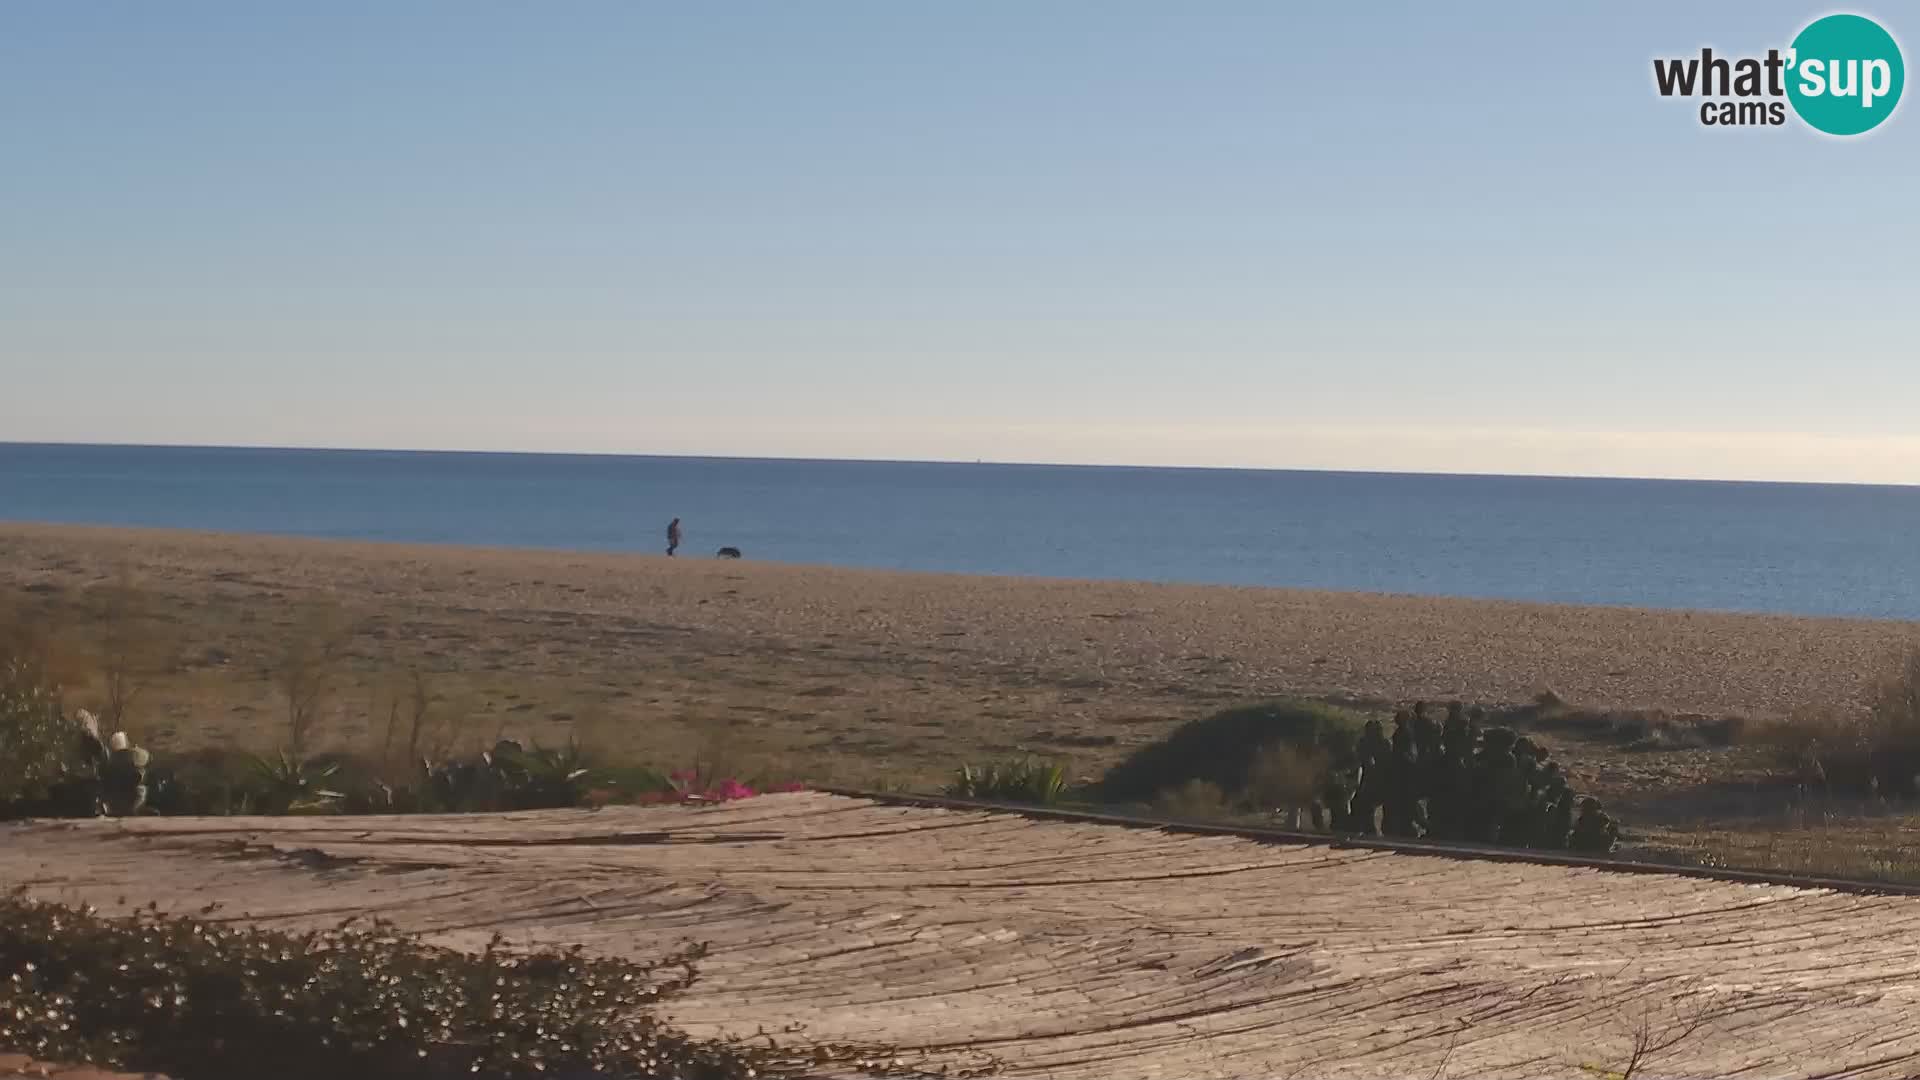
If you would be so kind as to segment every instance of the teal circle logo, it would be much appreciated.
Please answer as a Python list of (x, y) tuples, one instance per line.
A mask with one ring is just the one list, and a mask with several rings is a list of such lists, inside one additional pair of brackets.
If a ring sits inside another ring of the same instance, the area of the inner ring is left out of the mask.
[(1836, 14), (1820, 18), (1801, 30), (1793, 41), (1789, 58), (1787, 96), (1800, 119), (1819, 131), (1838, 136), (1860, 135), (1880, 125), (1897, 107), (1904, 85), (1904, 63), (1897, 43), (1887, 31), (1871, 19), (1851, 14)]

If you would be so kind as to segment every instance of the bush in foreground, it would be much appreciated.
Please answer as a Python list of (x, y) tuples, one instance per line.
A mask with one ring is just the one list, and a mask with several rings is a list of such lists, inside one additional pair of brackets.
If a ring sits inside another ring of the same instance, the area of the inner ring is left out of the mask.
[(579, 951), (515, 953), (495, 942), (477, 956), (423, 945), (387, 926), (297, 933), (250, 929), (152, 913), (117, 919), (16, 897), (0, 901), (0, 1050), (127, 1069), (160, 1071), (179, 1078), (269, 1076), (293, 1080), (338, 1080), (342, 1077), (499, 1078), (586, 1076), (714, 1080), (799, 1073), (808, 1068), (834, 1064), (836, 1071), (871, 1071), (876, 1062), (844, 1046), (779, 1056), (770, 1049), (691, 1038), (660, 1023), (653, 1008), (694, 981), (698, 948), (647, 964), (587, 957)]
[(21, 658), (0, 658), (0, 816), (5, 816), (8, 805), (33, 806), (49, 803), (62, 782), (84, 766), (79, 753), (78, 726), (65, 716), (58, 699), (35, 670)]

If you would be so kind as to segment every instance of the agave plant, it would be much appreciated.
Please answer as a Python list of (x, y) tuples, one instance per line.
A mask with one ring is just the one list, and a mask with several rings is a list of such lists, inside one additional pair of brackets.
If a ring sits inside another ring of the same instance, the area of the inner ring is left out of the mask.
[(333, 804), (344, 797), (343, 793), (318, 786), (339, 770), (339, 764), (315, 765), (300, 755), (283, 750), (269, 756), (255, 756), (249, 761), (254, 777), (263, 787), (257, 808), (263, 813), (314, 813), (331, 809)]
[(944, 791), (947, 795), (963, 798), (985, 798), (987, 791), (998, 782), (998, 767), (991, 763), (979, 766), (963, 762)]
[(490, 764), (501, 779), (505, 800), (512, 809), (562, 808), (578, 805), (584, 797), (587, 786), (585, 780), (589, 771), (585, 764), (585, 753), (570, 739), (565, 749), (556, 750), (538, 747), (523, 749), (516, 744), (500, 744), (489, 757)]
[(1044, 804), (1057, 803), (1066, 789), (1066, 768), (1061, 764), (1029, 757), (1025, 759), (988, 763), (983, 765), (963, 764), (946, 790), (947, 794), (958, 797)]

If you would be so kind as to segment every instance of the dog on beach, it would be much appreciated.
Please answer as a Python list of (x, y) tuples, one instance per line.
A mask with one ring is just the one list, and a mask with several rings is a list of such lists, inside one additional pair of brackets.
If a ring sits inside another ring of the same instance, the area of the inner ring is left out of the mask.
[(739, 548), (731, 546), (727, 546), (717, 549), (716, 557), (736, 559), (743, 557)]

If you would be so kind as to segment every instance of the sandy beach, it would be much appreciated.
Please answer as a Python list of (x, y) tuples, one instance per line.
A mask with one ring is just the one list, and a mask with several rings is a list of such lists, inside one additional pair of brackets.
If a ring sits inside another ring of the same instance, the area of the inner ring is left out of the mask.
[(88, 694), (87, 644), (101, 635), (100, 595), (117, 582), (130, 582), (158, 655), (134, 711), (154, 745), (275, 743), (281, 707), (270, 674), (287, 643), (322, 618), (350, 632), (350, 660), (326, 733), (347, 746), (367, 738), (399, 676), (417, 668), (472, 741), (508, 734), (591, 741), (659, 756), (727, 753), (842, 782), (941, 775), (963, 758), (1020, 751), (1062, 752), (1086, 770), (1215, 707), (1283, 692), (1368, 701), (1460, 698), (1489, 703), (1524, 702), (1546, 687), (1579, 704), (1755, 716), (1848, 706), (1895, 651), (1920, 639), (1920, 624), (1547, 605), (1365, 594), (892, 573), (724, 560), (367, 543), (28, 524), (0, 524), (0, 596), (61, 627), (77, 697)]

